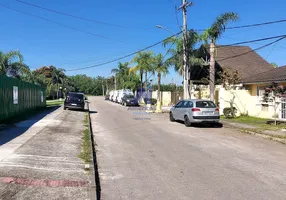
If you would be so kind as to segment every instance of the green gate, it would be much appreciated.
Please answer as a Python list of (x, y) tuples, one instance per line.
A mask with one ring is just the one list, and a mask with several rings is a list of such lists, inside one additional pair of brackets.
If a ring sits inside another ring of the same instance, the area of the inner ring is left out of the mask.
[(0, 121), (7, 119), (23, 112), (37, 108), (44, 107), (46, 106), (46, 101), (45, 88), (40, 86), (25, 82), (12, 78), (6, 76), (0, 75)]

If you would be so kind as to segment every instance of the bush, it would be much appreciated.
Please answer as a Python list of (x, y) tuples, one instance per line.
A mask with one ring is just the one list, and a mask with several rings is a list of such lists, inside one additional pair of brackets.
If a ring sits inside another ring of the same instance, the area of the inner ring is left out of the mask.
[(227, 107), (223, 109), (224, 116), (227, 118), (234, 118), (235, 117), (237, 113), (237, 109), (235, 107), (231, 108), (232, 107)]

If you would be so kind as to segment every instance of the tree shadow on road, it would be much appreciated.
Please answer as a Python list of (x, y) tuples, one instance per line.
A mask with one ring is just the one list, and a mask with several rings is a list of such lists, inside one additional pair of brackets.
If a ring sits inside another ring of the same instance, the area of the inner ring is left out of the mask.
[(0, 129), (0, 146), (10, 141), (26, 132), (26, 131), (36, 123), (42, 119), (46, 116), (54, 111), (60, 107), (61, 106), (56, 106), (52, 107), (48, 107), (43, 110), (43, 111), (36, 114), (26, 119), (23, 116), (23, 120), (16, 123), (9, 123), (9, 122), (3, 127), (5, 128)]

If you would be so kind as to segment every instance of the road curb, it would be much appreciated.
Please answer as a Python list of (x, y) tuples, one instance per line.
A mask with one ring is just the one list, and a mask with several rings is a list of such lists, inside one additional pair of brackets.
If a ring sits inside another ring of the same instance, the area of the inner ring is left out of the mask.
[[(89, 103), (87, 103), (88, 119), (88, 124), (90, 140), (90, 144), (92, 155), (93, 174), (92, 181), (93, 187), (92, 185), (91, 194), (91, 199), (95, 199), (100, 200), (101, 198), (101, 188), (99, 174), (98, 169), (97, 158), (96, 154), (94, 138), (93, 133), (91, 120), (90, 115)], [(96, 190), (96, 195), (95, 193)]]
[(230, 123), (223, 121), (221, 121), (221, 123), (230, 127), (240, 130), (240, 131), (248, 134), (257, 136), (262, 138), (271, 140), (284, 144), (286, 144), (286, 139), (279, 138), (271, 135), (260, 133), (256, 132), (241, 128), (235, 126)]

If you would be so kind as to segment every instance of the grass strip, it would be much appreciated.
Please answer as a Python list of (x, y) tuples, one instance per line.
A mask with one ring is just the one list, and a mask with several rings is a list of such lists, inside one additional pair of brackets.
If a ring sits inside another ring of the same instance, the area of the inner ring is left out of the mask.
[(83, 122), (84, 122), (84, 127), (82, 139), (82, 147), (81, 151), (79, 155), (79, 159), (80, 158), (87, 164), (89, 164), (91, 161), (91, 153), (90, 140), (88, 124), (88, 114), (85, 114), (85, 118)]

